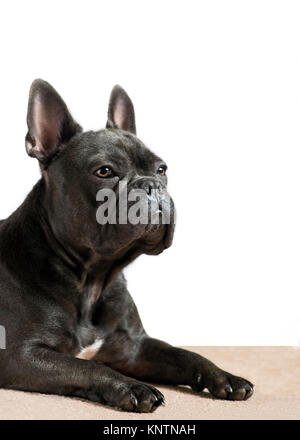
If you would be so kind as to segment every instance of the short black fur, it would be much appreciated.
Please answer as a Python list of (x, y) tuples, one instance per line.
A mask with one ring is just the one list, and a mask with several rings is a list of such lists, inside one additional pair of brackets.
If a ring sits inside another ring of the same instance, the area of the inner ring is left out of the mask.
[[(253, 389), (252, 383), (222, 370), (206, 359), (192, 352), (174, 347), (148, 336), (144, 329), (135, 305), (127, 289), (122, 269), (141, 253), (158, 254), (171, 245), (174, 228), (173, 222), (153, 229), (140, 225), (99, 225), (96, 221), (96, 192), (103, 187), (116, 188), (120, 179), (127, 179), (129, 187), (166, 189), (167, 177), (158, 175), (156, 171), (164, 162), (154, 154), (137, 138), (133, 105), (125, 91), (118, 86), (113, 89), (109, 107), (107, 128), (96, 132), (84, 132), (73, 119), (62, 99), (49, 84), (37, 79), (31, 89), (28, 109), (26, 145), (28, 154), (39, 159), (42, 176), (22, 205), (8, 218), (0, 223), (0, 324), (6, 328), (7, 348), (0, 351), (0, 387), (80, 397), (131, 411), (151, 412), (164, 402), (163, 396), (156, 388), (141, 381), (191, 386), (196, 392), (207, 388), (216, 397), (224, 399), (243, 400), (251, 396)], [(100, 339), (103, 344), (91, 360), (76, 357), (83, 348)], [(93, 172), (107, 162), (114, 168), (115, 174), (111, 179), (98, 179)], [(170, 213), (173, 220), (174, 209), (171, 203)]]

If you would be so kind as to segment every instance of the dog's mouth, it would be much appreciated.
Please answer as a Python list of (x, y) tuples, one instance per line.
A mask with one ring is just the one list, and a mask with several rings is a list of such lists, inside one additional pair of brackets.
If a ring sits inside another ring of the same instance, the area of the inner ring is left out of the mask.
[[(173, 237), (174, 229), (174, 225), (159, 225), (152, 230), (147, 232), (143, 238), (141, 248), (143, 249), (143, 253), (150, 255), (157, 255), (161, 253), (166, 249), (171, 246)], [(150, 235), (153, 235), (153, 237), (150, 238)]]
[[(97, 220), (101, 225), (101, 229), (99, 230), (98, 253), (104, 256), (114, 256), (132, 249), (136, 249), (140, 253), (155, 255), (160, 253), (171, 245), (173, 237), (175, 224), (175, 209), (173, 201), (167, 192), (164, 190), (151, 193), (144, 194), (139, 198), (134, 200), (127, 198), (127, 203), (120, 203), (120, 196), (117, 200), (116, 209), (111, 209), (113, 222), (100, 223), (103, 219), (97, 216)], [(136, 191), (140, 191), (139, 187)], [(136, 193), (139, 197), (139, 192)]]
[[(159, 222), (155, 223), (148, 223), (145, 227), (145, 231), (141, 239), (142, 243), (144, 247), (144, 252), (147, 254), (155, 255), (160, 253), (171, 246), (173, 239), (174, 232), (175, 228), (175, 212), (174, 203), (172, 202), (170, 209), (167, 214), (160, 208), (157, 213)], [(167, 216), (168, 220), (169, 221), (165, 222), (164, 221)]]

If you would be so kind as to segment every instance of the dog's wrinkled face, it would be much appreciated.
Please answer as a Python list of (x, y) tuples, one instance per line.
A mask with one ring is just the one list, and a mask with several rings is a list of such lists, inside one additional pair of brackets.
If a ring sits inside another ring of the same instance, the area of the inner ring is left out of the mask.
[[(174, 206), (166, 191), (167, 179), (165, 162), (149, 150), (135, 135), (135, 120), (133, 106), (127, 94), (118, 85), (113, 89), (109, 106), (107, 128), (99, 131), (82, 132), (81, 128), (72, 118), (65, 104), (55, 90), (47, 83), (41, 80), (36, 80), (31, 87), (27, 119), (28, 125), (28, 133), (26, 137), (26, 147), (29, 155), (39, 159), (46, 187), (46, 204), (50, 225), (57, 238), (66, 246), (75, 248), (77, 253), (84, 255), (92, 252), (106, 258), (121, 258), (129, 253), (134, 256), (142, 253), (155, 254), (159, 253), (171, 245), (174, 228)], [(156, 214), (156, 218), (150, 216), (151, 212)]]

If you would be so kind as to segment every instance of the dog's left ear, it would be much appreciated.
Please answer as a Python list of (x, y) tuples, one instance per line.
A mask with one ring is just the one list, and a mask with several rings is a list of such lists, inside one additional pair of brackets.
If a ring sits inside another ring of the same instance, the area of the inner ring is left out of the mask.
[(26, 136), (26, 150), (29, 155), (37, 158), (40, 162), (48, 164), (51, 159), (62, 149), (64, 144), (69, 140), (77, 133), (82, 131), (81, 127), (74, 121), (65, 103), (53, 87), (45, 81), (38, 79), (32, 83), (30, 91), (27, 118), (28, 132)]
[(123, 88), (117, 85), (112, 90), (109, 103), (107, 128), (117, 128), (136, 134), (135, 117), (133, 104), (131, 100)]

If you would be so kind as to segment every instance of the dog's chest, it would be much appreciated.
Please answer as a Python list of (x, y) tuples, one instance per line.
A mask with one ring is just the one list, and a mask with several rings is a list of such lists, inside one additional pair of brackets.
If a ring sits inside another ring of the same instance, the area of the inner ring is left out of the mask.
[(100, 339), (95, 339), (95, 341), (91, 344), (81, 348), (79, 352), (77, 353), (75, 357), (81, 359), (90, 360), (94, 358), (96, 356), (104, 342), (103, 339), (99, 338)]
[(89, 360), (94, 358), (96, 356), (104, 342), (104, 338), (97, 327), (93, 326), (91, 316), (92, 318), (93, 307), (97, 301), (98, 297), (98, 293), (94, 285), (86, 294), (82, 306), (81, 314), (82, 318), (78, 325), (76, 332), (76, 338), (78, 341), (78, 348), (75, 355), (76, 358)]
[(98, 329), (94, 327), (90, 324), (86, 322), (79, 324), (76, 332), (77, 346), (75, 352), (75, 356), (76, 358), (89, 360), (94, 358), (100, 350), (104, 342), (104, 338), (101, 335)]

